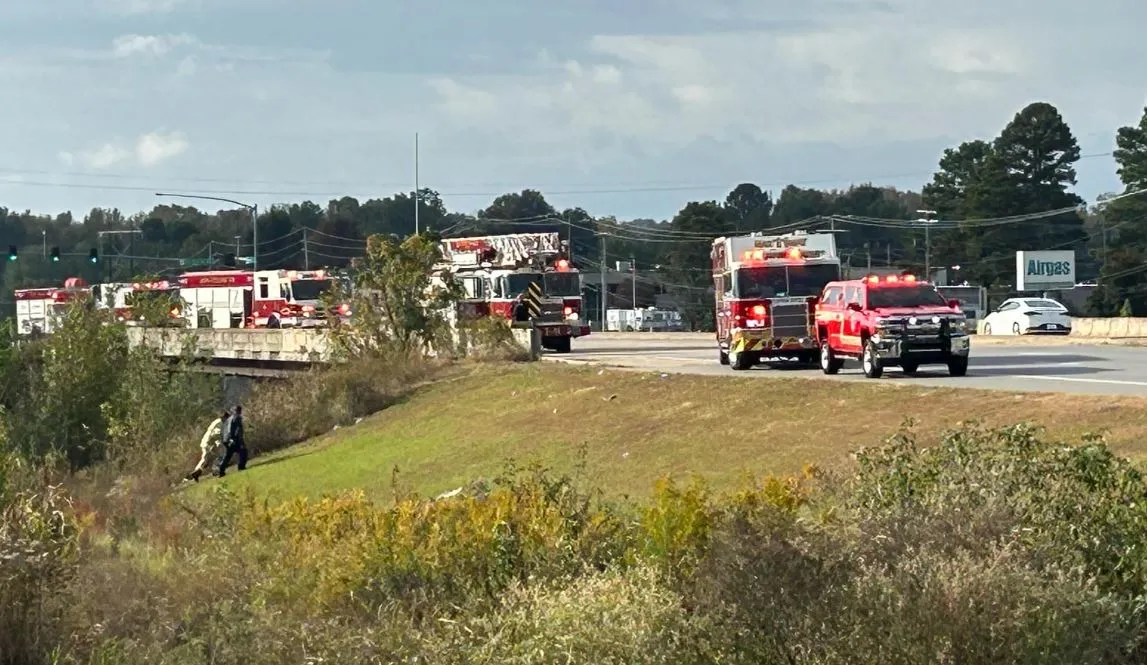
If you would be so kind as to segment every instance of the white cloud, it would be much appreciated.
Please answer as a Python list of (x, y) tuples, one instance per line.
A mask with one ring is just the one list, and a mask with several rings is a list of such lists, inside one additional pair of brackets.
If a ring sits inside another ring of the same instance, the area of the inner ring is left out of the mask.
[(115, 58), (126, 58), (140, 55), (157, 57), (164, 56), (179, 46), (195, 44), (196, 40), (188, 35), (145, 35), (131, 34), (121, 36), (114, 39), (112, 52)]
[(137, 142), (135, 152), (137, 159), (142, 166), (153, 166), (186, 152), (189, 144), (181, 133), (175, 132), (170, 134), (150, 133), (140, 136)]
[(109, 168), (118, 165), (130, 158), (130, 153), (121, 147), (113, 143), (107, 143), (93, 151), (89, 151), (81, 154), (81, 159), (85, 165), (89, 168), (100, 170)]
[(70, 167), (74, 165), (75, 161), (75, 156), (71, 152), (65, 151), (60, 151), (57, 155), (60, 162), (66, 166)]

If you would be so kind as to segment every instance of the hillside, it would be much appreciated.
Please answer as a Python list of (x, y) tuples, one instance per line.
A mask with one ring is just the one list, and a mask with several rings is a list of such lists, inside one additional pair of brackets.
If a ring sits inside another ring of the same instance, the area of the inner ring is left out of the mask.
[(824, 465), (847, 461), (850, 449), (877, 442), (912, 417), (923, 435), (971, 418), (995, 425), (1027, 421), (1045, 425), (1053, 437), (1070, 438), (1108, 428), (1108, 440), (1117, 451), (1139, 459), (1147, 449), (1147, 399), (1010, 393), (923, 388), (904, 382), (859, 383), (801, 379), (767, 379), (647, 374), (538, 363), (530, 365), (483, 366), (421, 389), (401, 403), (360, 422), (280, 453), (256, 459), (245, 474), (231, 472), (223, 482), (234, 488), (252, 487), (273, 497), (311, 496), (358, 487), (375, 497), (391, 497), (395, 466), (400, 489), (432, 495), (499, 472), (510, 457), (522, 464), (537, 460), (561, 471), (572, 469), (584, 448), (585, 469), (592, 482), (611, 494), (646, 495), (654, 480), (664, 474), (700, 473), (717, 486), (732, 486), (744, 472), (789, 474), (808, 462)]

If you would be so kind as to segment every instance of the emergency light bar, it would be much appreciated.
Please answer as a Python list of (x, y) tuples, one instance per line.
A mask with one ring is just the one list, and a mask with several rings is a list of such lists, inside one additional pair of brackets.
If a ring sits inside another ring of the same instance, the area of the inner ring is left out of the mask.
[(775, 247), (759, 248), (742, 251), (741, 261), (745, 263), (759, 262), (774, 259), (783, 259), (793, 261), (799, 261), (809, 258), (814, 258), (824, 255), (824, 250), (803, 250), (797, 246), (781, 247)]
[(883, 279), (878, 275), (872, 274), (865, 276), (865, 281), (870, 284), (875, 285), (883, 283), (886, 284), (924, 284), (925, 282), (918, 281), (915, 275), (909, 273), (905, 273), (901, 275), (886, 275)]

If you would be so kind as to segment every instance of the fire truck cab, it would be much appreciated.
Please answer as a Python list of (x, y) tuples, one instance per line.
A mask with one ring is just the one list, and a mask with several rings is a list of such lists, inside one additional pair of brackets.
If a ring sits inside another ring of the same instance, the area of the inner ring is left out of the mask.
[[(323, 324), (325, 313), (322, 297), (334, 287), (335, 278), (324, 270), (273, 270), (255, 272), (255, 292), (253, 298), (253, 315), (255, 327), (316, 327)], [(349, 304), (345, 303), (338, 307), (337, 314), (344, 317), (350, 314)]]
[(55, 331), (59, 324), (59, 319), (70, 302), (90, 295), (91, 290), (82, 278), (74, 277), (66, 280), (63, 288), (57, 287), (19, 289), (14, 292), (16, 304), (17, 334), (24, 336), (47, 334)]
[[(464, 292), (454, 315), (459, 319), (493, 316), (519, 321), (532, 321), (542, 334), (542, 347), (560, 353), (570, 352), (572, 338), (589, 335), (589, 326), (581, 322), (582, 302), (580, 275), (565, 254), (557, 232), (547, 232), (446, 239), (441, 241), (443, 262), (436, 270), (436, 280), (448, 271)], [(533, 283), (542, 296), (531, 306), (529, 292)]]
[(820, 365), (825, 374), (839, 373), (845, 359), (859, 359), (866, 378), (880, 378), (886, 366), (899, 366), (905, 374), (914, 375), (921, 364), (946, 364), (951, 376), (965, 376), (968, 367), (970, 344), (966, 318), (957, 300), (946, 300), (932, 284), (918, 281), (913, 274), (883, 276), (869, 275), (865, 279), (834, 282), (826, 285), (816, 312), (817, 336), (820, 341)]
[(781, 235), (750, 234), (745, 236), (716, 238), (713, 242), (711, 254), (716, 308), (716, 337), (720, 363), (736, 370), (746, 370), (763, 361), (790, 360), (811, 364), (818, 358), (818, 343), (815, 328), (815, 304), (825, 284), (841, 278), (841, 263), (836, 251), (835, 238), (832, 234), (797, 232)]

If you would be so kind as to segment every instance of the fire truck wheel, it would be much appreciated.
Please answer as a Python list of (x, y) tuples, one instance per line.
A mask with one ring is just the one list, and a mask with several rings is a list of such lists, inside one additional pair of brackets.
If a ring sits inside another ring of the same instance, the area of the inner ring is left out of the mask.
[(551, 344), (551, 349), (556, 353), (566, 354), (571, 352), (571, 338), (567, 336), (565, 337), (558, 337), (554, 339)]
[(950, 376), (957, 377), (962, 377), (966, 375), (969, 362), (968, 356), (952, 356), (948, 362), (948, 367)]
[(864, 373), (867, 378), (874, 379), (880, 378), (883, 373), (883, 365), (878, 355), (876, 347), (872, 342), (866, 342), (862, 355), (862, 366)]
[(719, 349), (719, 363), (724, 366), (728, 366), (730, 363), (729, 355), (726, 351)]
[(838, 373), (843, 366), (843, 361), (835, 356), (836, 355), (827, 343), (822, 345), (820, 356), (820, 365), (824, 374), (829, 375), (834, 375)]
[(754, 359), (749, 353), (742, 352), (738, 353), (729, 353), (730, 365), (734, 371), (742, 371), (750, 369), (755, 364)]

